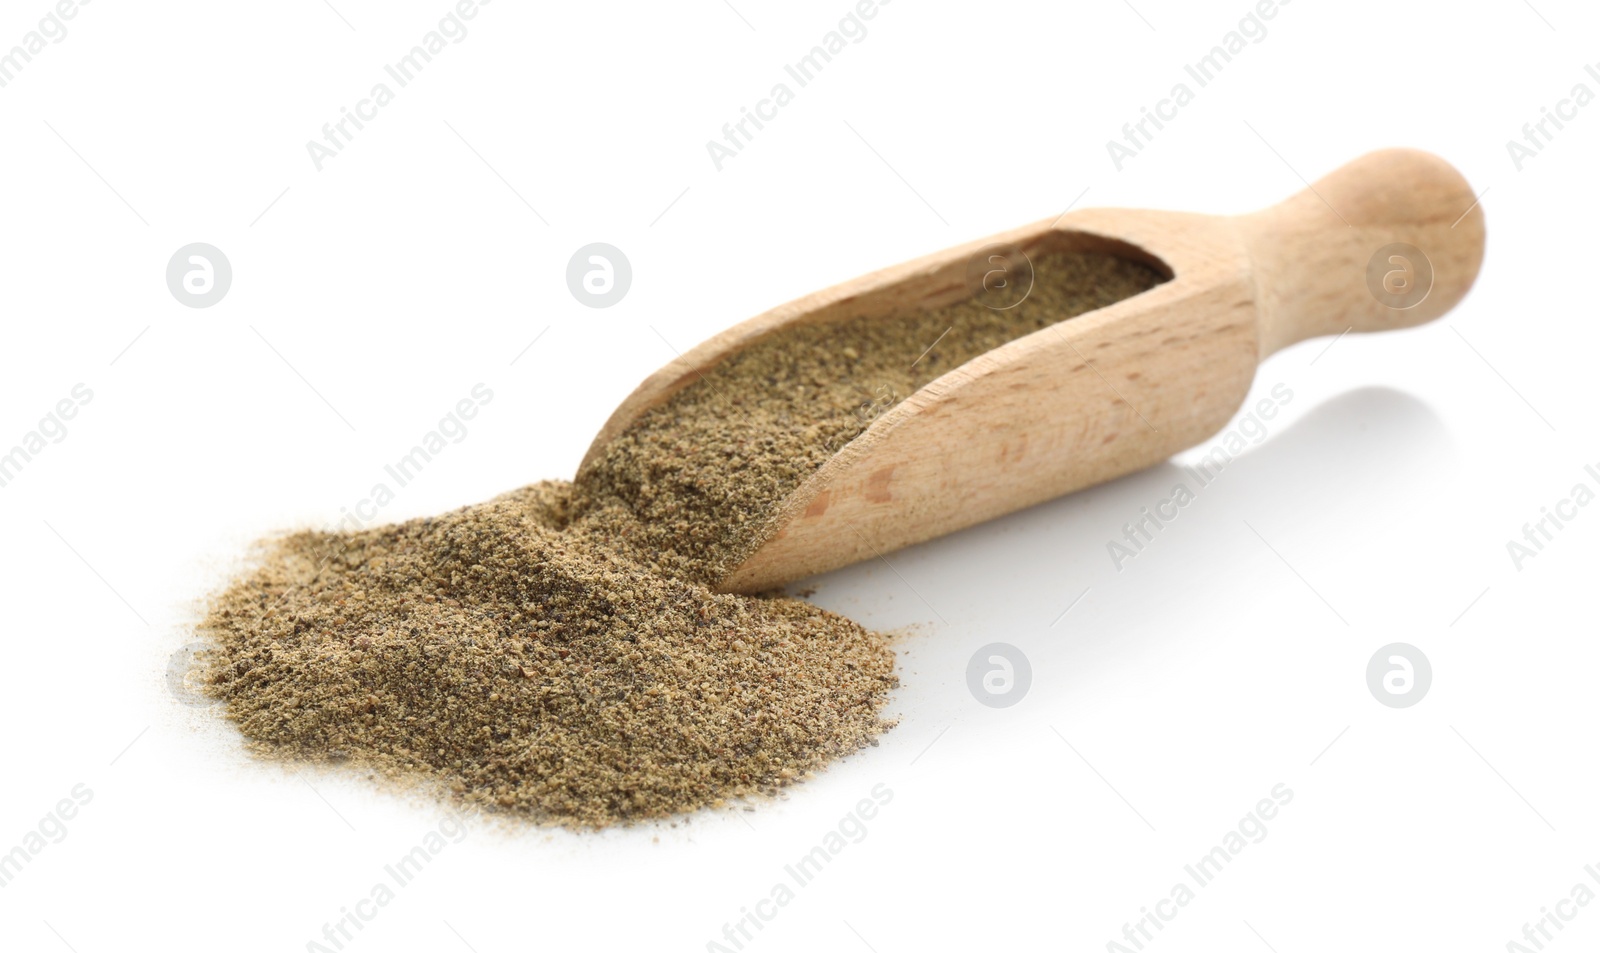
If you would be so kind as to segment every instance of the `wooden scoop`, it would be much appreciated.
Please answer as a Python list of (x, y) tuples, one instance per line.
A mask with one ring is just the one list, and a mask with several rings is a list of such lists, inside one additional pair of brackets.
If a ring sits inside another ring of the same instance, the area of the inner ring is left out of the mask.
[(1314, 337), (1410, 327), (1439, 317), (1461, 300), (1477, 276), (1484, 250), (1485, 219), (1466, 180), (1445, 161), (1426, 152), (1396, 149), (1366, 154), (1277, 206), (1239, 217), (1121, 209), (1084, 209), (892, 267), (785, 304), (718, 334), (650, 376), (620, 405), (598, 435), (584, 463), (637, 418), (728, 356), (785, 326), (937, 308), (975, 294), (1003, 308), (1031, 281), (1030, 257), (1065, 251), (1103, 252), (1144, 261), (1172, 280), (1126, 300), (1018, 338), (941, 376), (890, 409), (810, 476), (774, 510), (775, 530), (752, 556), (720, 582), (722, 591), (757, 592), (926, 540), (1155, 464), (1217, 432), (1240, 409), (1260, 361), (1286, 346)]

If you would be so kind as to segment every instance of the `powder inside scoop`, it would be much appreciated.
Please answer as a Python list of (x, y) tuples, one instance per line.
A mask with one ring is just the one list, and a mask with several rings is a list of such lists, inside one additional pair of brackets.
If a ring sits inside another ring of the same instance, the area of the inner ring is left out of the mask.
[(636, 523), (629, 542), (667, 571), (711, 582), (723, 578), (768, 538), (773, 507), (886, 410), (941, 375), (1018, 337), (1138, 294), (1165, 279), (1144, 264), (1097, 254), (1057, 254), (1035, 260), (1033, 288), (1017, 306), (998, 311), (973, 298), (936, 310), (787, 328), (724, 360), (660, 406), (649, 410), (602, 450), (579, 477), (581, 512), (616, 507)]

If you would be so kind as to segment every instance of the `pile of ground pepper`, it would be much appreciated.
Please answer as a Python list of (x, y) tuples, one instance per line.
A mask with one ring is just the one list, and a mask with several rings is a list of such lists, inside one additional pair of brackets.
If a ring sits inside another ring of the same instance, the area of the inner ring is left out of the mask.
[(204, 682), (257, 754), (294, 761), (339, 762), (531, 820), (589, 828), (669, 816), (776, 790), (870, 743), (891, 724), (882, 713), (897, 677), (886, 637), (796, 598), (718, 594), (711, 586), (767, 538), (775, 504), (882, 412), (934, 378), (1011, 339), (1146, 290), (1163, 279), (1144, 265), (1097, 254), (1062, 254), (1036, 260), (1034, 288), (1023, 303), (1001, 311), (970, 300), (943, 308), (785, 329), (724, 361), (633, 423), (571, 482), (546, 481), (447, 514), (352, 532), (300, 532), (263, 542), (257, 566), (214, 598), (200, 628), (209, 641)]

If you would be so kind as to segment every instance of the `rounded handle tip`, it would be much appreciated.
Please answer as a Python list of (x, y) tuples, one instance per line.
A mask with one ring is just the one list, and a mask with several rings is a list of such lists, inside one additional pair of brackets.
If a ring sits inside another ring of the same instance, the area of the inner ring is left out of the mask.
[(1465, 178), (1445, 160), (1425, 151), (1397, 148), (1375, 152), (1354, 160), (1283, 203), (1240, 219), (1242, 233), (1253, 267), (1261, 316), (1261, 357), (1304, 339), (1348, 331), (1367, 332), (1413, 326), (1435, 319), (1457, 305), (1477, 278), (1485, 250), (1484, 210)]

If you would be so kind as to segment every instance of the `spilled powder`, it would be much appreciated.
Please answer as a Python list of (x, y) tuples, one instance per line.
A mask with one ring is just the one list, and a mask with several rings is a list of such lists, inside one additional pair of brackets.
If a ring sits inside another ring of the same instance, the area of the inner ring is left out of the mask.
[(884, 636), (795, 598), (718, 594), (711, 586), (765, 540), (774, 505), (884, 410), (947, 371), (1018, 336), (1144, 291), (1163, 279), (1143, 265), (1099, 255), (1069, 254), (1037, 259), (1034, 291), (1018, 306), (999, 312), (972, 300), (935, 310), (785, 329), (734, 356), (634, 422), (572, 482), (544, 481), (451, 513), (353, 532), (300, 532), (263, 543), (257, 567), (216, 596), (201, 627), (210, 640), (205, 684), (257, 754), (285, 759), (336, 762), (535, 821), (591, 828), (677, 814), (777, 789), (869, 744), (890, 725), (881, 712), (895, 683), (894, 656)]

